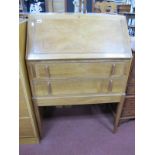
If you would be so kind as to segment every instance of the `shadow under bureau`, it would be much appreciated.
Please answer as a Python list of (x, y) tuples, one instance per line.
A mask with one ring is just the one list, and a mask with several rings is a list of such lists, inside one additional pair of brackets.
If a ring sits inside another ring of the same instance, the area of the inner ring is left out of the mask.
[(26, 59), (30, 83), (31, 87), (33, 103), (37, 106), (74, 105), (108, 103), (116, 102), (118, 103), (114, 126), (114, 131), (116, 131), (123, 106), (126, 87), (129, 74), (132, 56), (126, 21), (125, 17), (117, 15), (91, 14), (37, 14), (29, 16), (28, 25), (27, 51), (26, 55)]

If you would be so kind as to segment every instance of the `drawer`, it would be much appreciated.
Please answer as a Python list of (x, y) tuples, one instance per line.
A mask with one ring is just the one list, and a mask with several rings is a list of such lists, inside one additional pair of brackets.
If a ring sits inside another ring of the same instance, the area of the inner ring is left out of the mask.
[(20, 118), (19, 123), (19, 136), (22, 137), (34, 137), (34, 133), (32, 125), (31, 120), (30, 118)]
[(126, 84), (127, 80), (126, 78), (119, 78), (117, 79), (113, 79), (109, 80), (109, 93), (125, 93), (126, 88)]
[(108, 91), (108, 80), (96, 79), (86, 79), (88, 80), (82, 79), (78, 80), (74, 79), (70, 80), (53, 80), (52, 85), (52, 95), (74, 95), (78, 94), (79, 95), (86, 94), (90, 94), (107, 93)]
[(114, 79), (73, 79), (66, 79), (64, 80), (60, 79), (48, 81), (42, 81), (38, 80), (33, 82), (33, 96), (36, 97), (57, 96), (70, 95), (75, 95), (92, 94), (96, 94), (119, 93), (124, 93), (125, 91), (126, 81), (125, 77), (124, 79), (116, 79), (116, 78)]
[(31, 67), (32, 67), (32, 78), (44, 79), (49, 78), (57, 79), (58, 78), (73, 78), (77, 77), (81, 78), (86, 77), (84, 78), (95, 77), (101, 77), (120, 76), (125, 75), (128, 73), (129, 67), (129, 61), (88, 61), (90, 62), (84, 61), (77, 62), (69, 61), (63, 62), (59, 61), (61, 62), (38, 63), (34, 63)]
[(127, 95), (134, 95), (135, 93), (135, 85), (128, 85), (127, 88)]
[(43, 97), (51, 95), (51, 90), (50, 92), (51, 86), (51, 82), (45, 81), (33, 81), (32, 84), (32, 95), (34, 96)]

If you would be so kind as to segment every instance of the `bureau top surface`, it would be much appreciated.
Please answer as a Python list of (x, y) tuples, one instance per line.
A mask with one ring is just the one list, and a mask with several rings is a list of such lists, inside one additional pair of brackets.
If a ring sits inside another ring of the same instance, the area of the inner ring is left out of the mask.
[(130, 41), (127, 28), (126, 20), (124, 16), (117, 15), (95, 14), (65, 14), (50, 13), (46, 14), (38, 14), (30, 15), (28, 21), (27, 49), (26, 60), (39, 60), (62, 59), (80, 59), (117, 58), (131, 58), (132, 56), (130, 45)]

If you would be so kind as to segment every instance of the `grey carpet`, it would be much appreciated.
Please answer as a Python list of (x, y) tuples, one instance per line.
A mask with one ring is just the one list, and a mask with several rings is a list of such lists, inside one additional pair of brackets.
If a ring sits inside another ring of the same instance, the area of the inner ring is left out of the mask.
[(20, 145), (19, 150), (20, 155), (134, 155), (135, 149), (135, 125), (133, 120), (131, 121), (123, 122), (120, 126), (116, 134), (112, 134), (113, 122), (113, 118), (110, 113), (102, 112), (98, 106), (75, 106), (75, 107), (59, 109), (55, 108), (52, 112), (52, 117), (44, 118), (43, 123), (43, 137), (39, 144), (35, 144), (29, 145), (31, 144)]

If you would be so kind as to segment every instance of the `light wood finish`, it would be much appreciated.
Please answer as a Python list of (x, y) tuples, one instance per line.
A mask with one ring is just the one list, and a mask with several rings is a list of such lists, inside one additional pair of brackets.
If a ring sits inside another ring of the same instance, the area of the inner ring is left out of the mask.
[(30, 63), (29, 62), (30, 66), (29, 67), (31, 71), (32, 78), (35, 79), (45, 79), (49, 78), (53, 79), (72, 78), (84, 78), (95, 77), (93, 78), (100, 77), (110, 77), (126, 76), (129, 70), (130, 60), (103, 60), (99, 61), (99, 60), (80, 60), (76, 61), (57, 61), (49, 62), (51, 61)]
[(28, 33), (27, 52), (26, 59), (31, 60), (36, 60), (71, 59), (87, 59), (116, 58), (132, 58), (132, 55), (130, 47), (130, 39), (128, 34), (127, 25), (125, 17), (120, 15), (90, 14), (55, 14), (49, 13), (51, 14), (43, 14), (29, 15), (28, 29)]
[(19, 132), (20, 138), (27, 137), (35, 137), (35, 136), (32, 124), (31, 119), (32, 118), (20, 118), (19, 123)]
[(19, 104), (20, 102), (19, 107), (19, 116), (22, 117), (29, 117), (28, 106), (27, 108), (26, 100), (23, 89), (21, 79), (19, 79)]
[(29, 138), (23, 137), (25, 138), (20, 138), (19, 141), (20, 144), (38, 144), (39, 142), (39, 138)]
[(20, 20), (19, 27), (19, 108), (19, 113), (20, 117), (19, 126), (20, 127), (19, 130), (20, 130), (19, 135), (20, 139), (24, 139), (25, 137), (29, 138), (38, 139), (39, 135), (38, 133), (38, 129), (35, 116), (34, 113), (31, 96), (29, 85), (29, 83), (27, 75), (27, 71), (25, 61), (25, 54), (26, 48), (25, 50), (26, 44), (26, 20)]
[(125, 78), (115, 78), (108, 80), (110, 79), (103, 79), (99, 78), (93, 79), (89, 78), (91, 79), (76, 79), (54, 80), (46, 81), (48, 80), (38, 81), (34, 81), (32, 82), (33, 96), (36, 97), (46, 97), (64, 95), (72, 95), (91, 94), (95, 94), (118, 93), (122, 93), (125, 91), (126, 87), (126, 83), (127, 79)]
[(124, 97), (131, 63), (132, 56), (125, 17), (116, 15), (86, 14), (83, 15), (79, 14), (43, 14), (45, 15), (38, 14), (36, 15), (31, 15), (29, 19), (28, 28), (28, 32), (27, 53), (26, 57), (32, 94), (33, 103), (37, 106), (47, 106), (70, 105), (95, 104), (102, 103), (119, 102), (115, 123), (115, 129), (117, 128), (123, 104), (122, 98)]
[[(135, 83), (135, 54), (133, 51), (133, 57), (131, 67), (130, 75), (129, 76), (128, 85), (133, 85), (134, 87)], [(134, 47), (133, 46), (133, 48), (134, 48)]]
[(37, 97), (44, 96), (44, 97), (48, 96), (49, 92), (48, 93), (49, 88), (47, 88), (51, 86), (49, 86), (47, 81), (38, 81), (40, 82), (35, 81), (34, 83), (33, 81), (33, 89), (32, 87), (33, 91), (33, 96), (39, 96)]
[(127, 96), (134, 95), (135, 95), (135, 54), (133, 51), (133, 57), (131, 66), (131, 70), (130, 73), (127, 87), (126, 92)]
[(114, 128), (113, 132), (115, 133), (119, 124), (120, 119), (123, 107), (124, 103), (125, 97), (123, 94), (120, 101), (118, 104), (116, 112), (115, 120), (114, 124)]
[(100, 94), (92, 95), (88, 94), (86, 95), (82, 95), (76, 96), (78, 95), (74, 96), (56, 97), (47, 98), (49, 97), (44, 98), (46, 97), (35, 98), (34, 96), (33, 100), (35, 104), (36, 103), (39, 106), (49, 106), (66, 105), (76, 105), (91, 104), (95, 104), (102, 103), (100, 104), (115, 102), (119, 102), (121, 98), (121, 95), (123, 94), (116, 94), (112, 95), (106, 94), (108, 95), (104, 94)]
[(66, 80), (56, 80), (52, 81), (51, 85), (52, 93), (53, 96), (58, 95), (70, 95), (92, 94), (96, 94), (112, 92), (120, 93), (124, 90), (121, 89), (125, 87), (122, 86), (124, 82), (122, 78), (121, 82), (119, 78), (119, 82), (118, 83), (118, 79), (114, 79), (111, 85), (112, 85), (112, 89), (110, 91), (109, 88), (109, 80), (103, 79), (82, 79), (78, 80), (74, 79), (70, 79)]

